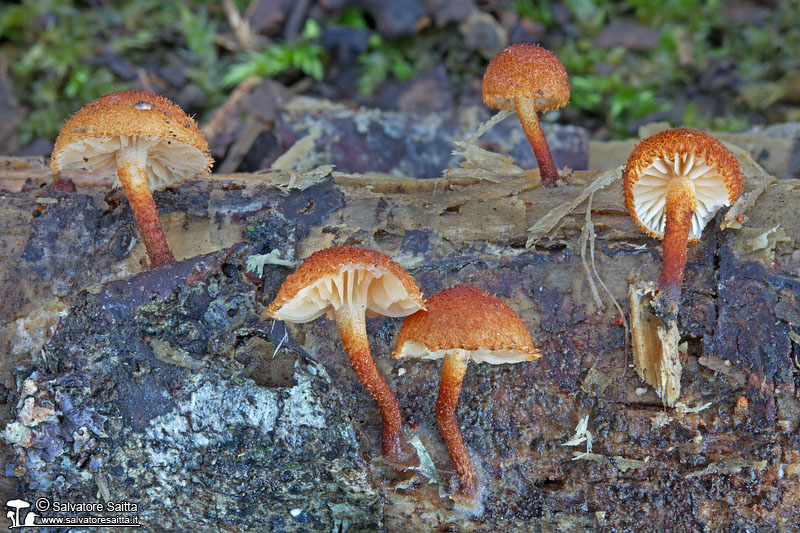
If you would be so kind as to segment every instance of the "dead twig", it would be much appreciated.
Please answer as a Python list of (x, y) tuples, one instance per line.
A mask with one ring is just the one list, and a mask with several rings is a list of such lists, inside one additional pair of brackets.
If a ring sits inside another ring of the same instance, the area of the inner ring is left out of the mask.
[(293, 5), (286, 23), (284, 37), (289, 42), (295, 42), (301, 30), (301, 26), (303, 22), (310, 3), (310, 0), (298, 0)]
[(229, 116), (234, 113), (240, 102), (248, 96), (252, 89), (256, 87), (260, 81), (256, 78), (247, 78), (238, 85), (231, 93), (222, 105), (220, 105), (214, 113), (211, 119), (205, 126), (201, 128), (205, 136), (210, 139), (214, 138), (222, 131)]
[(251, 116), (248, 119), (242, 132), (230, 148), (225, 159), (218, 169), (218, 173), (229, 173), (234, 172), (246, 155), (259, 135), (268, 128), (268, 125), (256, 118)]
[(223, 7), (227, 18), (236, 38), (238, 44), (241, 50), (248, 51), (255, 50), (258, 46), (258, 41), (257, 36), (253, 33), (248, 21), (242, 18), (233, 0), (223, 0)]

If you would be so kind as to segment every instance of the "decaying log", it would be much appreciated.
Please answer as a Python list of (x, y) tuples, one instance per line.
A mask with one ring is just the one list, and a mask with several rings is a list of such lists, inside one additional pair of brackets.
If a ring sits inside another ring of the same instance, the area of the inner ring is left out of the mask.
[[(127, 501), (137, 503), (140, 520), (155, 530), (516, 531), (609, 528), (647, 530), (792, 529), (800, 520), (800, 217), (800, 181), (781, 175), (762, 184), (753, 165), (742, 160), (748, 191), (764, 188), (724, 231), (722, 213), (707, 227), (701, 243), (690, 247), (678, 324), (683, 348), (681, 390), (675, 409), (667, 409), (632, 369), (623, 320), (605, 290), (592, 290), (586, 272), (602, 281), (627, 316), (629, 283), (657, 278), (661, 245), (640, 233), (623, 208), (619, 182), (593, 193), (590, 215), (595, 264), (585, 269), (581, 249), (586, 249), (587, 203), (581, 203), (527, 249), (528, 229), (555, 207), (576, 198), (599, 173), (571, 172), (567, 184), (544, 190), (530, 174), (501, 176), (463, 168), (445, 178), (421, 180), (373, 174), (274, 172), (206, 177), (154, 195), (179, 264), (144, 272), (144, 253), (126, 200), (89, 176), (73, 175), (76, 193), (57, 189), (45, 169), (15, 168), (15, 181), (0, 198), (2, 350), (13, 357), (4, 435), (19, 486), (14, 495), (31, 501), (40, 495), (63, 501)], [(389, 358), (399, 320), (373, 319), (367, 325), (377, 366), (398, 395), (409, 434), (438, 469), (396, 473), (379, 459), (380, 413), (349, 367), (334, 324), (326, 319), (288, 327), (261, 320), (263, 305), (274, 297), (291, 264), (320, 248), (345, 244), (376, 248), (409, 269), (426, 295), (459, 283), (473, 284), (495, 294), (519, 312), (544, 355), (539, 361), (504, 367), (477, 364), (467, 371), (456, 415), (481, 482), (483, 509), (473, 515), (448, 499), (453, 474), (433, 416), (439, 365), (430, 361), (396, 361)]]

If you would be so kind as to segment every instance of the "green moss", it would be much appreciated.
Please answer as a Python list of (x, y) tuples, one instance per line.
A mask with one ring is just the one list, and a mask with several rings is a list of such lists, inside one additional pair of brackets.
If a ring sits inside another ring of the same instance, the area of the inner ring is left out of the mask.
[(324, 73), (323, 63), (325, 56), (325, 50), (318, 42), (321, 31), (319, 24), (314, 19), (307, 19), (301, 38), (298, 42), (273, 44), (260, 50), (246, 53), (241, 61), (232, 65), (222, 80), (222, 86), (232, 87), (249, 78), (255, 77), (259, 78), (275, 76), (291, 70), (298, 70), (317, 80), (322, 80)]
[[(65, 119), (87, 102), (108, 92), (130, 88), (143, 71), (156, 74), (176, 59), (183, 63), (182, 74), (205, 94), (204, 112), (210, 112), (223, 101), (234, 85), (249, 77), (302, 73), (320, 81), (324, 77), (326, 56), (319, 39), (324, 25), (332, 24), (373, 31), (368, 50), (359, 57), (359, 92), (369, 96), (384, 80), (404, 80), (425, 69), (442, 63), (458, 87), (479, 80), (487, 62), (475, 52), (465, 49), (456, 23), (440, 28), (430, 25), (412, 38), (389, 40), (382, 37), (362, 8), (352, 6), (321, 21), (307, 20), (304, 33), (295, 43), (277, 42), (249, 54), (221, 47), (228, 23), (219, 1), (166, 2), (147, 0), (89, 3), (72, 0), (21, 0), (5, 4), (0, 12), (0, 48), (9, 65), (9, 74), (17, 97), (28, 113), (18, 132), (22, 146), (38, 137), (54, 139)], [(785, 120), (797, 113), (796, 104), (771, 88), (794, 83), (786, 74), (800, 71), (800, 13), (794, 0), (778, 0), (762, 12), (763, 22), (737, 21), (727, 14), (730, 6), (721, 0), (665, 0), (655, 3), (645, 0), (565, 0), (559, 19), (551, 4), (542, 0), (507, 0), (501, 7), (542, 26), (546, 32), (545, 44), (563, 60), (573, 82), (573, 94), (567, 120), (594, 129), (604, 127), (614, 138), (632, 135), (637, 122), (661, 111), (680, 110), (674, 121), (700, 127), (743, 128), (752, 116), (759, 120)], [(652, 29), (659, 37), (653, 50), (597, 49), (593, 41), (610, 22), (621, 19), (636, 21)], [(722, 117), (688, 99), (712, 63), (729, 59), (733, 62), (730, 83), (725, 94), (706, 94), (722, 102)], [(249, 1), (237, 0), (236, 6), (244, 13)], [(563, 26), (563, 15), (569, 19), (569, 26)], [(768, 92), (767, 101), (758, 95)]]
[(421, 64), (414, 57), (420, 58), (425, 56), (416, 55), (413, 51), (413, 40), (405, 39), (394, 41), (386, 41), (379, 34), (375, 33), (369, 37), (369, 50), (359, 56), (358, 61), (360, 71), (359, 84), (359, 92), (364, 96), (370, 96), (380, 84), (393, 77), (400, 81), (407, 79), (421, 70)]
[[(16, 94), (21, 103), (31, 111), (19, 131), (22, 145), (39, 136), (54, 138), (66, 117), (87, 102), (105, 93), (126, 88), (130, 82), (118, 78), (101, 58), (109, 53), (123, 55), (152, 46), (158, 38), (152, 27), (170, 22), (166, 10), (157, 0), (144, 0), (140, 2), (119, 2), (113, 9), (111, 4), (102, 4), (88, 9), (68, 0), (23, 0), (18, 4), (4, 7), (0, 14), (0, 42), (7, 57), (11, 60), (10, 73)], [(113, 34), (127, 37), (111, 39)]]
[[(564, 63), (570, 75), (573, 91), (570, 105), (580, 110), (588, 126), (604, 125), (615, 138), (635, 134), (632, 124), (657, 112), (675, 109), (683, 110), (679, 118), (673, 117), (675, 123), (696, 127), (735, 130), (749, 127), (748, 112), (760, 106), (764, 110), (763, 99), (745, 98), (763, 88), (765, 82), (779, 82), (787, 72), (796, 72), (800, 67), (800, 57), (792, 52), (800, 46), (800, 11), (792, 0), (780, 0), (764, 14), (765, 20), (757, 24), (734, 22), (726, 13), (727, 5), (720, 0), (665, 0), (656, 3), (645, 0), (567, 0), (565, 4), (580, 32), (579, 36), (561, 31), (546, 3), (532, 0), (515, 0), (513, 7), (521, 17), (536, 21), (547, 29), (547, 44)], [(716, 99), (725, 98), (723, 116), (714, 115), (711, 110), (703, 110), (686, 95), (698, 82), (712, 62), (729, 58), (734, 62), (731, 77), (739, 77), (728, 90), (746, 97), (709, 95)], [(620, 48), (599, 51), (592, 41), (608, 23), (618, 19), (633, 20), (650, 28), (660, 37), (652, 50), (637, 51)]]

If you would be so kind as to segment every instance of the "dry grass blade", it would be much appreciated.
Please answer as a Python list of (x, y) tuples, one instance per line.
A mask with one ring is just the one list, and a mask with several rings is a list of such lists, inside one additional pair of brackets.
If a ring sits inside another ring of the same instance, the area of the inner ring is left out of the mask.
[(480, 125), (478, 129), (468, 138), (465, 141), (470, 144), (475, 142), (478, 138), (484, 134), (490, 129), (511, 115), (515, 114), (515, 110), (510, 111), (506, 110), (501, 110), (484, 123)]
[(522, 168), (514, 164), (514, 160), (511, 156), (500, 154), (486, 150), (476, 144), (477, 139), (498, 123), (514, 113), (513, 111), (500, 111), (487, 121), (479, 126), (477, 130), (468, 138), (461, 140), (454, 140), (451, 154), (465, 158), (459, 164), (458, 168), (445, 169), (443, 176), (448, 178), (459, 177), (473, 177), (497, 183), (505, 181), (504, 176), (515, 176), (525, 172)]
[(591, 195), (595, 192), (620, 179), (623, 167), (620, 166), (614, 169), (603, 172), (574, 199), (570, 201), (562, 203), (551, 210), (538, 220), (528, 230), (529, 236), (525, 246), (529, 248), (535, 245), (539, 240), (550, 232), (558, 223), (563, 218), (571, 212)]
[(590, 249), (590, 253), (591, 261), (594, 267), (594, 245), (595, 237), (594, 226), (591, 217), (591, 206), (594, 194), (590, 194), (588, 201), (586, 211), (585, 223), (583, 227), (579, 241), (579, 246), (582, 265), (594, 300), (598, 311), (604, 310), (605, 306), (599, 295), (591, 273), (589, 265), (586, 259), (586, 250), (588, 245)]
[[(603, 311), (605, 307), (599, 295), (593, 280), (592, 272), (609, 297), (623, 321), (625, 333), (625, 352), (627, 357), (630, 345), (629, 340), (629, 324), (624, 312), (618, 302), (597, 271), (595, 257), (595, 245), (596, 235), (591, 217), (593, 197), (594, 193), (591, 193), (587, 202), (586, 217), (579, 244), (583, 266), (594, 298), (599, 311)], [(585, 254), (588, 243), (591, 268), (591, 274), (589, 271), (589, 266), (586, 261)]]

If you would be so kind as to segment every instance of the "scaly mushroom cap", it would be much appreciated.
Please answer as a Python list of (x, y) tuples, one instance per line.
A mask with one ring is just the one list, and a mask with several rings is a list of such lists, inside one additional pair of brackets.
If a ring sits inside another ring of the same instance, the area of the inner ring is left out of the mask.
[(730, 205), (737, 200), (742, 191), (741, 174), (737, 160), (719, 140), (698, 130), (679, 128), (664, 131), (645, 139), (636, 146), (629, 158), (623, 174), (625, 205), (637, 224), (649, 235), (659, 239), (663, 239), (666, 220), (666, 200), (670, 182), (674, 179), (688, 179), (693, 183), (696, 203), (689, 236), (691, 243), (699, 240), (704, 227), (721, 207)]
[(56, 171), (70, 169), (85, 169), (116, 174), (115, 152), (130, 143), (137, 136), (139, 145), (148, 147), (147, 166), (148, 185), (152, 191), (179, 184), (199, 174), (209, 172), (213, 162), (208, 145), (196, 122), (186, 115), (182, 109), (164, 97), (148, 92), (131, 90), (107, 94), (85, 105), (64, 124), (55, 143), (51, 161), (51, 168)]
[(283, 283), (275, 299), (266, 310), (266, 314), (272, 318), (289, 322), (305, 322), (310, 321), (333, 309), (353, 305), (364, 305), (367, 316), (380, 316), (399, 317), (406, 316), (425, 307), (423, 297), (412, 277), (386, 255), (373, 250), (350, 247), (341, 247), (317, 251), (307, 258)]
[(408, 317), (399, 331), (397, 347), (393, 353), (396, 358), (408, 357), (430, 359), (438, 359), (457, 350), (469, 351), (472, 361), (496, 364), (530, 361), (541, 357), (540, 351), (534, 347), (532, 339), (522, 320), (514, 310), (487, 292), (470, 286), (460, 285), (436, 294), (426, 300), (426, 310), (419, 311)]
[(483, 102), (489, 107), (507, 110), (515, 110), (514, 97), (536, 97), (536, 109), (541, 112), (563, 107), (568, 103), (570, 95), (570, 86), (567, 73), (563, 65), (553, 53), (546, 49), (532, 44), (514, 44), (501, 51), (488, 65), (482, 81)]

